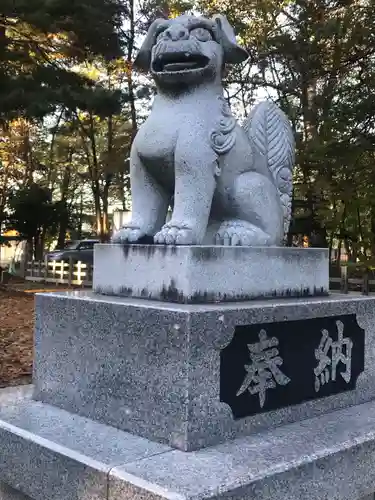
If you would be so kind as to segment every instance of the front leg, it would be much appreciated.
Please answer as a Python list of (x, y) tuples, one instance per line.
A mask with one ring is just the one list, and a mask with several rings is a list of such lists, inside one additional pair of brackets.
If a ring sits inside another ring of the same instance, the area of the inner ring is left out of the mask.
[(190, 137), (188, 133), (177, 142), (175, 156), (175, 185), (173, 214), (170, 222), (164, 225), (160, 232), (155, 235), (154, 242), (159, 243), (182, 245), (201, 244), (206, 232), (214, 193), (216, 185), (215, 172), (217, 164), (217, 156), (208, 143), (201, 142), (190, 132)]
[(132, 216), (131, 221), (123, 226), (112, 238), (112, 242), (116, 243), (129, 242), (136, 242), (142, 237), (147, 235), (152, 236), (161, 228), (165, 221), (169, 202), (169, 197), (164, 190), (155, 180), (146, 169), (141, 160), (135, 147), (131, 149), (130, 168), (130, 177), (132, 197)]

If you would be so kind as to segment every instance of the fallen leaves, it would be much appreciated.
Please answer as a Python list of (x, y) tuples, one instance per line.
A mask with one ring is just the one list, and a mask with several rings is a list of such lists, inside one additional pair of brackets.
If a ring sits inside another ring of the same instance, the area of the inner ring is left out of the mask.
[(34, 301), (34, 294), (28, 295), (0, 290), (0, 387), (25, 382), (29, 382), (31, 378), (33, 354)]

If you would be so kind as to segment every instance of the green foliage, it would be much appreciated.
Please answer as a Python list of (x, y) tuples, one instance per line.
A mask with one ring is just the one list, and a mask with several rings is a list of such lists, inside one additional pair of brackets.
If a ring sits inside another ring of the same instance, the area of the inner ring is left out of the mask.
[(31, 240), (40, 237), (43, 233), (56, 231), (58, 222), (62, 208), (60, 204), (53, 202), (50, 190), (35, 183), (12, 193), (9, 202), (10, 215), (8, 221), (11, 228), (16, 230), (24, 239)]
[(119, 40), (115, 29), (121, 26), (121, 4), (116, 0), (81, 0), (77, 1), (55, 0), (1, 0), (1, 14), (4, 19), (12, 19), (12, 25), (19, 27), (21, 23), (25, 23), (46, 35), (54, 34), (58, 35), (64, 34), (68, 43), (64, 47), (64, 53), (70, 57), (73, 56), (83, 61), (88, 53), (105, 56), (110, 59), (120, 56)]
[(150, 22), (156, 18), (160, 17), (163, 18), (171, 18), (176, 17), (181, 14), (191, 11), (194, 7), (195, 2), (192, 0), (147, 0), (140, 5), (140, 11), (146, 21), (145, 29)]
[(2, 0), (0, 8), (0, 119), (7, 119), (21, 116), (41, 118), (61, 106), (71, 109), (75, 108), (96, 110), (101, 114), (106, 107), (112, 109), (118, 103), (119, 93), (115, 95), (96, 86), (94, 81), (76, 73), (73, 69), (75, 65), (99, 56), (107, 60), (113, 60), (121, 55), (120, 37), (118, 31), (121, 25), (121, 5), (115, 0), (82, 0), (75, 2), (56, 0)]

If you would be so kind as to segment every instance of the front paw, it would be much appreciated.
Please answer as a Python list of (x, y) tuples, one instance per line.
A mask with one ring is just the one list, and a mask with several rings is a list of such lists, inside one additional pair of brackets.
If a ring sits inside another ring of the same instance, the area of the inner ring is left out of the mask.
[(179, 226), (170, 224), (166, 224), (154, 237), (154, 242), (159, 244), (178, 245), (192, 245), (197, 244), (197, 240), (195, 232), (191, 229), (185, 226)]
[(145, 236), (145, 232), (138, 227), (129, 225), (123, 227), (117, 232), (112, 236), (111, 243), (134, 243), (144, 236)]
[(215, 236), (215, 240), (216, 245), (233, 246), (259, 246), (261, 247), (270, 245), (270, 236), (260, 228), (249, 222), (240, 220), (229, 220), (223, 222)]

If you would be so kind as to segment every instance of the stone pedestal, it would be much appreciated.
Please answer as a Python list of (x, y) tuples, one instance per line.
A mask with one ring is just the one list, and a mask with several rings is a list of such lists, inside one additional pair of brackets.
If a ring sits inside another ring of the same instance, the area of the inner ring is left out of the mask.
[(111, 244), (113, 245), (96, 245), (94, 257), (95, 267), (93, 291), (101, 294), (159, 300), (168, 302), (189, 303), (209, 303), (235, 301), (243, 301), (268, 297), (294, 297), (327, 295), (329, 290), (328, 257), (328, 249), (272, 247), (192, 246), (128, 245)]
[[(372, 500), (375, 487), (375, 298), (343, 295), (264, 299), (235, 302), (222, 294), (205, 295), (221, 301), (217, 303), (190, 303), (200, 281), (182, 280), (177, 287), (176, 302), (111, 296), (87, 292), (38, 294), (36, 300), (35, 356), (33, 386), (0, 391), (0, 500), (225, 500)], [(190, 268), (195, 276), (191, 257), (181, 262), (182, 276)], [(156, 263), (151, 255), (144, 263), (144, 273)], [(329, 279), (318, 262), (321, 274), (316, 283)], [(189, 249), (173, 254), (177, 257), (193, 255)], [(206, 265), (213, 274), (212, 251)], [(119, 246), (110, 246), (109, 252), (118, 252)], [(204, 265), (197, 264), (198, 274), (204, 271)], [(252, 280), (245, 279), (247, 293)]]
[[(34, 399), (183, 450), (191, 450), (219, 443), (229, 439), (313, 416), (375, 398), (375, 300), (371, 298), (351, 298), (338, 295), (322, 298), (291, 299), (215, 305), (177, 305), (131, 299), (117, 299), (82, 292), (41, 294), (37, 296), (34, 371)], [(248, 390), (236, 396), (247, 374), (246, 367), (251, 362), (248, 344), (257, 343), (262, 331), (271, 339), (278, 339), (278, 355), (284, 363), (279, 368), (291, 382), (269, 390), (261, 407), (262, 393), (250, 394)], [(316, 391), (314, 370), (319, 364), (315, 355), (323, 336), (322, 331), (327, 330), (334, 341), (338, 339), (337, 320), (342, 324), (344, 338), (351, 339), (353, 364), (349, 382), (344, 381), (340, 373), (345, 371), (345, 365), (337, 367), (337, 380), (323, 385)]]
[(4, 483), (0, 483), (0, 500), (31, 500), (30, 497), (29, 497), (18, 491), (13, 488), (10, 487)]
[(0, 500), (217, 500), (221, 499), (242, 500), (372, 500), (375, 482), (375, 403), (371, 402), (331, 412), (321, 416), (286, 425), (190, 453), (183, 452), (95, 422), (43, 403), (32, 401), (27, 393), (24, 399), (12, 402), (8, 393), (6, 406), (1, 403), (2, 395), (0, 390), (0, 477), (10, 488), (0, 485)]

